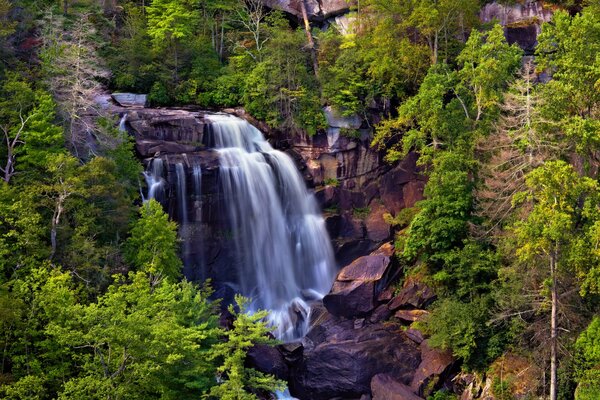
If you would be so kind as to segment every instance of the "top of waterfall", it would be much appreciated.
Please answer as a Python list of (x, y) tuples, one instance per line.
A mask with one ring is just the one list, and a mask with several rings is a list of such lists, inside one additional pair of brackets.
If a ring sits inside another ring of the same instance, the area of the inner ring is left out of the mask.
[(214, 144), (214, 147), (218, 149), (229, 148), (241, 148), (248, 152), (269, 152), (274, 150), (266, 140), (262, 132), (245, 120), (228, 114), (207, 114), (204, 118), (211, 122), (209, 130), (210, 138), (210, 142)]

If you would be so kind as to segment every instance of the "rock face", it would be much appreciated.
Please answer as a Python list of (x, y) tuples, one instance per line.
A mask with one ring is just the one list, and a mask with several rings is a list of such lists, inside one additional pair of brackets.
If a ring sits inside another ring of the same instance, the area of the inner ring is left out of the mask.
[[(396, 267), (390, 260), (394, 250), (390, 244), (385, 244), (369, 255), (358, 259), (340, 271), (331, 291), (323, 300), (324, 306), (314, 305), (311, 317), (311, 328), (305, 338), (292, 349), (287, 348), (283, 353), (290, 367), (290, 388), (292, 395), (298, 398), (315, 400), (336, 398), (349, 399), (367, 398), (391, 400), (396, 399), (418, 400), (426, 397), (442, 385), (452, 372), (454, 360), (449, 353), (431, 349), (420, 331), (407, 327), (412, 321), (392, 316), (391, 304), (399, 298), (403, 299), (401, 307), (410, 307), (414, 304), (422, 305), (425, 298), (430, 299), (431, 290), (415, 280), (405, 286), (395, 298), (386, 286)], [(399, 309), (406, 312), (427, 313), (419, 309)], [(361, 296), (363, 303), (358, 302)]]
[(375, 309), (377, 305), (377, 297), (390, 280), (391, 270), (391, 259), (393, 248), (389, 244), (378, 254), (373, 254), (359, 258), (341, 270), (338, 275), (329, 294), (324, 297), (323, 304), (332, 315), (351, 318), (363, 316)]
[(487, 4), (480, 12), (480, 18), (482, 22), (487, 23), (496, 20), (504, 27), (506, 36), (509, 43), (516, 43), (529, 54), (532, 54), (537, 43), (537, 37), (541, 31), (541, 23), (551, 21), (553, 10), (542, 1), (532, 0), (525, 0), (522, 4), (518, 2), (513, 5), (506, 5), (495, 2)]
[(322, 21), (325, 19), (348, 12), (350, 7), (354, 5), (354, 1), (338, 0), (265, 0), (265, 5), (270, 8), (281, 10), (301, 18), (302, 16), (302, 2), (304, 2), (308, 18), (313, 21)]
[(143, 94), (125, 93), (113, 93), (111, 96), (114, 101), (119, 105), (123, 107), (145, 107), (147, 100), (147, 95)]

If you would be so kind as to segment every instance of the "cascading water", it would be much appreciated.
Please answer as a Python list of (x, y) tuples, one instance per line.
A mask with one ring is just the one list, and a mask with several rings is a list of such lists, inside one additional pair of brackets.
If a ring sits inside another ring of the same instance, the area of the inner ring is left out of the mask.
[(143, 200), (154, 199), (160, 202), (164, 201), (165, 195), (164, 164), (162, 158), (154, 158), (149, 163), (144, 175), (148, 189), (147, 197)]
[(329, 289), (335, 270), (333, 253), (324, 222), (313, 195), (308, 192), (302, 179), (293, 162), (287, 155), (272, 148), (260, 131), (245, 121), (228, 115), (211, 115), (206, 117), (211, 122), (208, 142), (216, 148), (219, 153), (220, 172), (219, 176), (239, 260), (236, 284), (243, 295), (253, 298), (255, 308), (264, 308), (270, 310), (270, 318), (279, 339), (288, 341), (301, 337), (307, 331), (310, 309), (306, 301), (322, 297)]

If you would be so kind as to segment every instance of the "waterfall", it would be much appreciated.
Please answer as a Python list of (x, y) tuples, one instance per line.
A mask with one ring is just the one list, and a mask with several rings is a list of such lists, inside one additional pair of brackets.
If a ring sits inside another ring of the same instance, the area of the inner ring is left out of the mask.
[(211, 123), (207, 142), (219, 151), (220, 172), (219, 177), (225, 200), (224, 206), (230, 222), (238, 259), (237, 270), (237, 282), (232, 282), (242, 294), (253, 299), (253, 307), (270, 310), (270, 319), (278, 339), (289, 341), (301, 337), (307, 330), (310, 313), (310, 308), (307, 302), (323, 296), (329, 290), (335, 270), (333, 252), (323, 219), (313, 195), (308, 192), (304, 182), (292, 160), (285, 154), (272, 148), (259, 130), (243, 120), (228, 115), (211, 115), (206, 117)]
[(165, 198), (165, 189), (164, 170), (164, 166), (162, 158), (153, 158), (149, 163), (144, 175), (148, 189), (148, 194), (144, 200), (155, 199), (160, 202), (163, 202)]
[(119, 124), (118, 125), (118, 129), (120, 132), (124, 132), (128, 131), (126, 129), (127, 113), (124, 113), (120, 120)]
[(202, 191), (202, 172), (201, 165), (199, 164), (194, 164), (192, 169), (193, 173), (194, 185), (194, 194), (198, 200), (200, 198)]
[(185, 169), (183, 163), (177, 163), (176, 166), (177, 190), (178, 210), (179, 222), (183, 230), (188, 222), (187, 195), (187, 190)]

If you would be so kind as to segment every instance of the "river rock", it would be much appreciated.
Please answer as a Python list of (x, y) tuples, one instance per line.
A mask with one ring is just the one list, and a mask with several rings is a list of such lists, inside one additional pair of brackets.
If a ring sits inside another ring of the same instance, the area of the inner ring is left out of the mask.
[[(391, 262), (390, 255), (382, 254), (383, 251), (377, 254), (373, 254), (359, 258), (339, 272), (329, 294), (324, 297), (323, 303), (330, 313), (337, 316), (352, 317), (359, 317), (364, 316), (377, 307), (377, 297), (384, 288), (389, 279)], [(388, 244), (385, 249), (389, 248)]]
[(119, 105), (123, 107), (145, 107), (147, 100), (147, 94), (121, 93), (112, 93), (111, 98)]
[(372, 400), (423, 400), (422, 398), (414, 394), (409, 386), (395, 380), (389, 374), (376, 374), (371, 381)]

